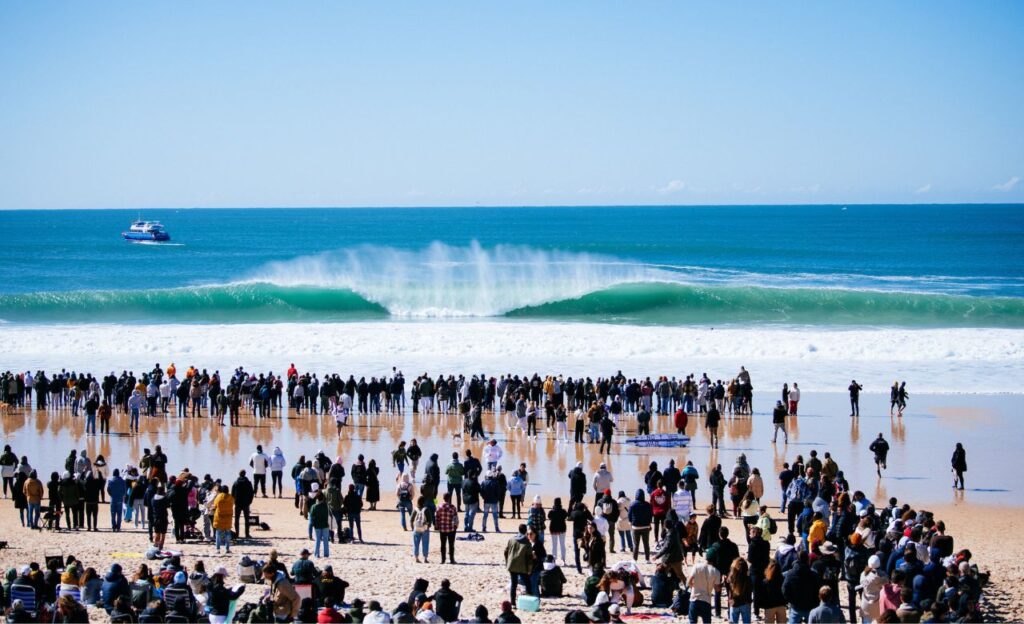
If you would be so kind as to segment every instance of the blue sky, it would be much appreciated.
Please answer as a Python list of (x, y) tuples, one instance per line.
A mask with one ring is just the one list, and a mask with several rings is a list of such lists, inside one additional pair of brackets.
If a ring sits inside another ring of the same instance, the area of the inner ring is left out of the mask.
[(1024, 195), (1024, 2), (602, 3), (65, 2), (0, 2), (0, 208), (649, 204), (922, 202), (1021, 202)]

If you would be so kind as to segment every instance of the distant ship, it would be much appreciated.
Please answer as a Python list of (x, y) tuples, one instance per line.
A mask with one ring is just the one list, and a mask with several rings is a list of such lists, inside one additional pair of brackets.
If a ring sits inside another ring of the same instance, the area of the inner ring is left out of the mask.
[(138, 220), (133, 222), (129, 230), (122, 233), (123, 238), (129, 242), (150, 241), (164, 242), (172, 239), (159, 221), (148, 221)]

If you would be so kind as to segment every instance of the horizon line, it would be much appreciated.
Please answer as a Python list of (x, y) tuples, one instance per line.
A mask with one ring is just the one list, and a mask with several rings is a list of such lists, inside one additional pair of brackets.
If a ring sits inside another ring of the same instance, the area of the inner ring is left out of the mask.
[(1009, 202), (862, 202), (790, 203), (773, 202), (769, 203), (671, 204), (489, 204), (463, 205), (371, 205), (333, 206), (329, 205), (313, 206), (276, 206), (272, 205), (250, 206), (149, 206), (123, 207), (51, 207), (29, 208), (0, 207), (0, 212), (50, 212), (104, 210), (114, 211), (177, 210), (391, 210), (395, 209), (408, 210), (438, 210), (501, 209), (534, 208), (561, 209), (594, 208), (598, 209), (621, 208), (719, 208), (742, 207), (823, 207), (921, 206), (1024, 206), (1024, 202), (1011, 201)]

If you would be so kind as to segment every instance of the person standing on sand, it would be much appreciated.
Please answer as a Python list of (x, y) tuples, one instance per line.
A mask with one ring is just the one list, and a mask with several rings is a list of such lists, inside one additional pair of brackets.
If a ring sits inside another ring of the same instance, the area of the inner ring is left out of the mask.
[(705, 425), (708, 431), (711, 448), (717, 449), (719, 444), (718, 429), (720, 418), (720, 413), (713, 401), (709, 401), (705, 418)]
[(789, 413), (792, 415), (798, 415), (798, 405), (801, 395), (798, 385), (795, 381), (789, 393)]
[(958, 442), (951, 459), (951, 466), (954, 474), (953, 487), (962, 490), (964, 489), (964, 478), (963, 473), (967, 471), (966, 452), (961, 442)]
[(788, 433), (786, 429), (785, 419), (787, 415), (786, 409), (782, 402), (783, 401), (778, 401), (773, 411), (773, 427), (774, 427), (772, 444), (775, 444), (777, 440), (777, 435), (780, 430), (784, 433), (784, 443), (788, 445)]
[(848, 388), (850, 396), (851, 410), (850, 417), (859, 417), (859, 393), (863, 390), (863, 386), (855, 381), (857, 380), (852, 380), (850, 385)]
[(894, 381), (890, 389), (890, 415), (893, 415), (899, 401), (899, 381)]
[(874, 453), (874, 459), (878, 476), (881, 477), (881, 470), (887, 468), (886, 462), (888, 453), (890, 448), (888, 443), (884, 438), (882, 433), (880, 432), (874, 442), (870, 445), (869, 450)]

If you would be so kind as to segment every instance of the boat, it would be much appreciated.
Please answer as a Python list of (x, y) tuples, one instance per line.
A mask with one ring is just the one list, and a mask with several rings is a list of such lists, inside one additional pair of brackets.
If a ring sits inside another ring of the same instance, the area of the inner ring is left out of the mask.
[(152, 221), (136, 220), (131, 225), (129, 230), (122, 233), (123, 238), (130, 242), (137, 242), (152, 241), (161, 242), (170, 241), (170, 236), (159, 221)]

